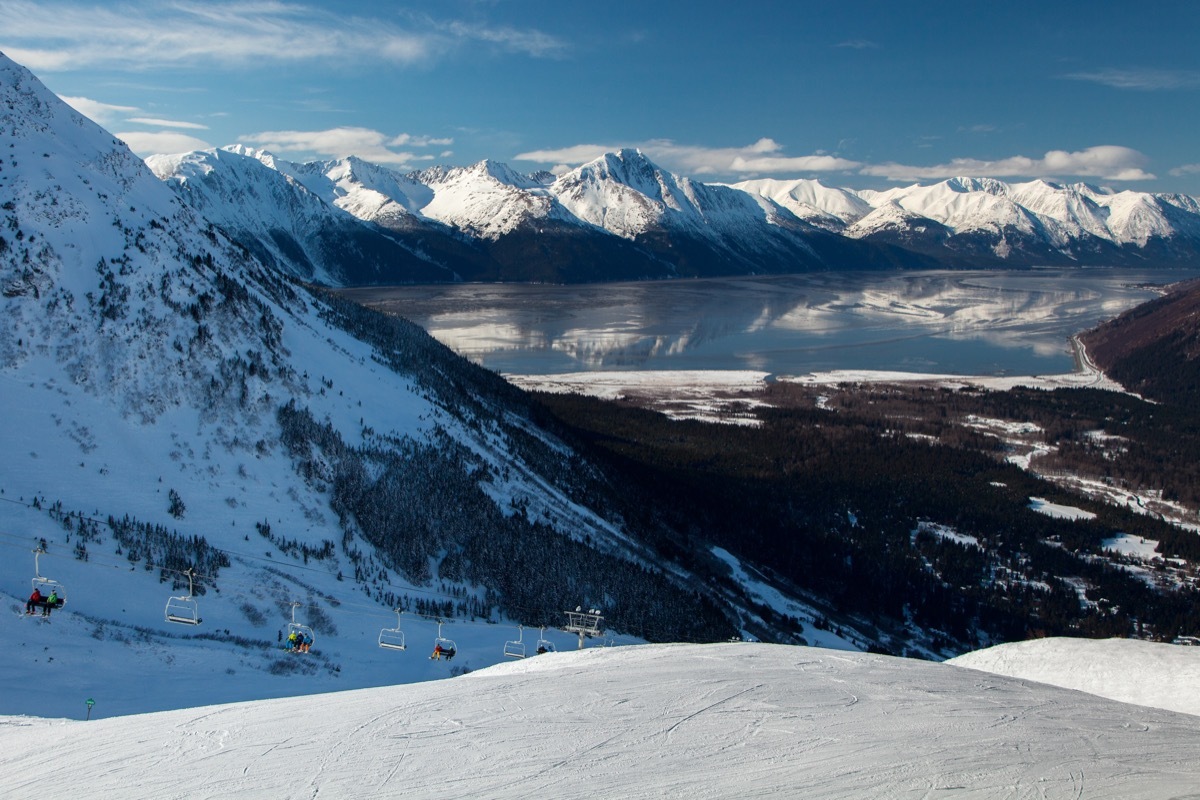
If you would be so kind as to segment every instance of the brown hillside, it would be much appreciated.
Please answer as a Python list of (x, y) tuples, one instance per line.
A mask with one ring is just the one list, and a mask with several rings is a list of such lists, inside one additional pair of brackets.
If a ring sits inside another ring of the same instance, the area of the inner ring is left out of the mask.
[(1161, 400), (1169, 400), (1178, 392), (1190, 393), (1197, 388), (1193, 379), (1200, 369), (1200, 280), (1191, 280), (1174, 286), (1167, 295), (1132, 309), (1119, 317), (1085, 333), (1080, 337), (1093, 361), (1108, 374), (1131, 389)]

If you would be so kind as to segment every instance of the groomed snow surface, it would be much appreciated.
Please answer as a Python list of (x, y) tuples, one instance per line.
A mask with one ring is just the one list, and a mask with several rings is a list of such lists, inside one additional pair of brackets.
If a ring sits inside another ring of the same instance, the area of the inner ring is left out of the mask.
[[(717, 797), (924, 798), (1163, 798), (1187, 796), (1200, 786), (1200, 718), (948, 665), (813, 648), (738, 643), (721, 645), (662, 645), (583, 650), (513, 662), (444, 681), (182, 710), (84, 722), (0, 717), (0, 796), (66, 798), (336, 798)], [(1121, 679), (1143, 681), (1140, 671)]]
[(1128, 703), (1178, 711), (1200, 716), (1200, 648), (1125, 639), (1102, 640), (1051, 638), (1005, 644), (959, 656), (946, 663), (1013, 677), (1043, 682), (1098, 695)]

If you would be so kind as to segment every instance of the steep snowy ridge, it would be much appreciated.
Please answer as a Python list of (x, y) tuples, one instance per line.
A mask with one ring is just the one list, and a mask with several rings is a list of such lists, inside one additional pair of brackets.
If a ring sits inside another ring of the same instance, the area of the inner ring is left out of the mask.
[(474, 236), (494, 241), (519, 229), (535, 228), (550, 221), (580, 226), (580, 221), (561, 206), (540, 181), (517, 173), (502, 164), (486, 160), (468, 167), (428, 173), (432, 197), (421, 209), (421, 213)]
[(294, 174), (322, 198), (360, 219), (377, 223), (394, 228), (400, 220), (419, 212), (430, 196), (428, 188), (421, 183), (405, 178), (390, 170), (355, 157), (348, 157), (337, 161), (306, 165), (290, 165)]
[(601, 157), (561, 176), (550, 189), (568, 209), (581, 219), (625, 238), (633, 238), (658, 228), (685, 230), (696, 235), (713, 236), (747, 234), (768, 222), (763, 207), (743, 194), (718, 185), (701, 184), (665, 171), (636, 150), (627, 149)]
[(266, 264), (303, 280), (328, 285), (394, 283), (421, 280), (450, 280), (455, 275), (451, 269), (416, 251), (410, 245), (368, 224), (310, 190), (327, 188), (302, 169), (276, 159), (268, 153), (238, 148), (199, 151), (175, 156), (151, 156), (146, 162), (155, 173), (208, 220), (214, 222)]
[(723, 271), (778, 271), (781, 265), (792, 270), (811, 267), (821, 262), (806, 239), (814, 229), (795, 217), (791, 212), (767, 198), (752, 195), (727, 186), (695, 182), (662, 169), (637, 150), (627, 149), (603, 156), (561, 176), (549, 189), (575, 216), (620, 237), (639, 242), (656, 243), (665, 255), (676, 249), (694, 253), (705, 249), (714, 266), (696, 267), (704, 259), (692, 254), (693, 268)]
[[(699, 639), (728, 635), (730, 620), (699, 607), (684, 569), (642, 570), (654, 562), (621, 523), (579, 501), (597, 480), (564, 443), (535, 424), (527, 399), (496, 376), (460, 359), (416, 327), (307, 289), (266, 265), (223, 227), (237, 221), (237, 207), (219, 224), (206, 219), (119, 142), (63, 104), (27, 71), (0, 56), (0, 302), (0, 401), (6, 457), (0, 478), (0, 585), (5, 608), (18, 613), (36, 572), (68, 586), (68, 604), (50, 623), (0, 614), (5, 647), (0, 683), (12, 687), (43, 658), (40, 641), (63, 643), (79, 659), (67, 680), (74, 688), (114, 674), (135, 638), (140, 679), (166, 687), (182, 676), (195, 703), (379, 684), (403, 674), (413, 681), (449, 672), (447, 666), (424, 659), (395, 662), (374, 640), (402, 607), (424, 647), (433, 640), (433, 618), (446, 617), (465, 650), (454, 666), (472, 668), (501, 660), (500, 645), (515, 634), (514, 616), (558, 624), (561, 607), (623, 597), (605, 609), (615, 628), (629, 630), (637, 615), (666, 631), (680, 622)], [(280, 225), (294, 219), (289, 197), (305, 197), (298, 185), (236, 153), (212, 152), (174, 162), (209, 203), (223, 190), (284, 191)], [(195, 568), (205, 625), (182, 631), (162, 618), (166, 597), (187, 591), (186, 569)], [(309, 622), (322, 641), (311, 659), (287, 660), (276, 640), (293, 616)], [(547, 557), (572, 587), (566, 600), (554, 581), (522, 581), (519, 599), (501, 587), (505, 578), (544, 570)], [(132, 712), (150, 701), (132, 684), (108, 700)], [(308, 199), (300, 208), (320, 219), (336, 210)], [(67, 702), (59, 682), (41, 702)], [(6, 696), (7, 708), (31, 698)]]

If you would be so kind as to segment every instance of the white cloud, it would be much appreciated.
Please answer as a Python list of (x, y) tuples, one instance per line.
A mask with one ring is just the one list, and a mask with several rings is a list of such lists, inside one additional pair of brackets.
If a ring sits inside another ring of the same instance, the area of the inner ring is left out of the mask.
[(691, 176), (775, 173), (844, 171), (858, 167), (860, 163), (824, 154), (791, 157), (780, 155), (783, 146), (771, 139), (764, 137), (745, 147), (719, 148), (680, 144), (672, 140), (658, 139), (623, 145), (580, 144), (562, 148), (530, 151), (513, 156), (515, 160), (555, 164), (554, 171), (568, 164), (578, 165), (625, 147), (636, 147), (652, 160), (671, 171)]
[(155, 118), (135, 117), (130, 117), (127, 122), (159, 127), (198, 130), (209, 130), (208, 126), (201, 124), (189, 122), (168, 120)]
[(133, 131), (131, 132), (119, 132), (114, 135), (124, 141), (133, 152), (143, 157), (156, 154), (176, 154), (211, 148), (211, 144), (202, 140), (180, 132), (170, 131), (147, 132), (143, 131)]
[(59, 98), (80, 113), (98, 123), (103, 124), (125, 116), (131, 113), (136, 113), (141, 110), (136, 107), (109, 104), (83, 97), (61, 96)]
[[(35, 72), (48, 72), (69, 69), (73, 60), (71, 54), (59, 50), (36, 48), (26, 48), (10, 46), (7, 41), (1, 41), (0, 50), (15, 62)], [(0, 14), (4, 8), (0, 5)]]
[(1200, 88), (1200, 71), (1184, 70), (1168, 70), (1144, 68), (1123, 69), (1107, 68), (1092, 71), (1078, 72), (1063, 75), (1066, 79), (1092, 82), (1120, 89), (1144, 90), (1149, 91)]
[(129, 69), (181, 68), (199, 64), (238, 67), (249, 63), (319, 61), (328, 63), (385, 62), (407, 65), (428, 63), (465, 43), (485, 41), (504, 51), (541, 57), (559, 54), (567, 48), (559, 39), (539, 31), (417, 20), (405, 27), (386, 17), (368, 17), (328, 12), (313, 6), (267, 0), (251, 0), (242, 3), (181, 1), (160, 4), (146, 0), (105, 7), (99, 4), (30, 2), (26, 0), (0, 0), (0, 15), (5, 21), (0, 48), (19, 62), (39, 71), (83, 69), (98, 66)]
[(445, 27), (456, 38), (471, 41), (481, 41), (500, 46), (503, 50), (522, 53), (538, 57), (556, 57), (564, 54), (567, 49), (566, 43), (554, 36), (535, 30), (525, 30), (515, 29), (507, 26), (493, 27), (454, 22)]
[(1200, 174), (1200, 163), (1195, 163), (1191, 164), (1185, 164), (1171, 169), (1169, 174), (1178, 177), (1187, 175)]
[(858, 162), (827, 155), (812, 155), (810, 156), (788, 157), (734, 158), (731, 164), (733, 171), (740, 173), (779, 173), (845, 171), (863, 166)]
[(407, 135), (391, 136), (371, 129), (359, 127), (339, 127), (320, 131), (266, 131), (243, 136), (241, 140), (258, 148), (281, 154), (293, 153), (305, 156), (312, 154), (322, 157), (339, 158), (354, 155), (371, 162), (402, 168), (427, 159), (428, 155), (390, 149), (405, 144), (419, 147), (451, 143), (453, 140)]
[(859, 170), (860, 174), (881, 177), (896, 181), (947, 178), (960, 176), (979, 177), (1094, 177), (1117, 181), (1149, 180), (1156, 178), (1142, 168), (1149, 161), (1142, 153), (1127, 147), (1105, 145), (1074, 152), (1059, 150), (1050, 151), (1040, 158), (1017, 156), (995, 160), (960, 158), (942, 164), (930, 166), (916, 166), (891, 163), (864, 166)]
[(403, 133), (390, 140), (389, 145), (394, 147), (405, 146), (422, 147), (450, 145), (454, 143), (454, 138), (438, 138), (426, 136), (415, 136), (405, 133)]
[(544, 163), (557, 161), (576, 166), (598, 158), (606, 153), (621, 149), (621, 145), (580, 144), (563, 148), (528, 151), (514, 156), (514, 160), (539, 162)]

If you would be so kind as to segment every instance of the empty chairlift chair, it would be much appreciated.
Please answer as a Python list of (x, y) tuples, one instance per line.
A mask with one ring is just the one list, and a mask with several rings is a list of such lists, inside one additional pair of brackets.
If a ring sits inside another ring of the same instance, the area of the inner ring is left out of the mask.
[(506, 641), (503, 650), (503, 655), (506, 657), (522, 659), (526, 657), (526, 650), (523, 641), (523, 626), (518, 626), (519, 635), (517, 640)]
[(398, 607), (395, 611), (397, 615), (397, 624), (395, 628), (385, 628), (381, 629), (378, 640), (379, 647), (386, 649), (402, 651), (406, 650), (405, 635), (401, 629), (400, 620), (401, 611)]
[(189, 584), (189, 590), (186, 596), (173, 596), (168, 599), (164, 612), (165, 620), (172, 623), (191, 625), (198, 625), (201, 621), (199, 614), (198, 603), (193, 595), (194, 591), (193, 570), (189, 568), (186, 573)]

